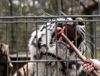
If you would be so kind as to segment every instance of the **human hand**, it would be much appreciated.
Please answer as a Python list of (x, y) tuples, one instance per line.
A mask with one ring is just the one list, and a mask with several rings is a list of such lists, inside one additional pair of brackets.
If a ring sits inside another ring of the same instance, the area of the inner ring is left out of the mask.
[(92, 75), (93, 73), (91, 72), (95, 71), (96, 75), (99, 76), (100, 76), (100, 61), (96, 59), (90, 59), (91, 63), (85, 62), (83, 64), (83, 70), (88, 74), (92, 76), (94, 75)]

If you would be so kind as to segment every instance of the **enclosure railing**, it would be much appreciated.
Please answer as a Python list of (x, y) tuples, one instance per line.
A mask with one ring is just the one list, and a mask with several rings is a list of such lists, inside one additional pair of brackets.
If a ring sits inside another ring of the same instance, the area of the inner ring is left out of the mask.
[[(99, 49), (97, 50), (98, 47), (100, 47), (99, 44), (100, 46), (100, 25), (99, 27), (100, 23), (100, 15), (68, 15), (64, 16), (60, 15), (62, 16), (39, 16), (41, 17), (35, 16), (10, 16), (0, 17), (0, 42), (3, 42), (9, 44), (10, 52), (11, 58), (12, 56), (12, 61), (11, 61), (14, 65), (14, 67), (15, 65), (18, 71), (19, 68), (21, 64), (22, 67), (23, 63), (34, 62), (36, 63), (41, 62), (70, 62), (70, 61), (70, 60), (37, 60), (29, 61), (30, 59), (30, 57), (28, 49), (28, 42), (32, 32), (42, 25), (47, 23), (48, 22), (56, 23), (59, 22), (66, 22), (64, 21), (58, 21), (54, 19), (60, 18), (64, 18), (66, 19), (68, 17), (80, 17), (84, 18), (83, 22), (84, 21), (86, 25), (86, 30), (87, 30), (86, 34), (87, 38), (86, 37), (87, 41), (87, 42), (89, 46), (90, 50), (89, 49), (89, 54), (91, 54), (91, 56), (95, 58), (95, 57), (98, 58), (100, 57), (99, 53), (100, 51)], [(73, 20), (73, 22), (78, 22), (75, 20)], [(93, 33), (92, 35), (90, 32), (91, 30)], [(90, 29), (92, 26), (93, 30)], [(75, 61), (73, 58), (72, 62), (73, 61)], [(88, 18), (92, 18), (92, 20), (90, 19)], [(25, 75), (27, 76), (29, 74)], [(8, 63), (10, 63), (9, 61)]]

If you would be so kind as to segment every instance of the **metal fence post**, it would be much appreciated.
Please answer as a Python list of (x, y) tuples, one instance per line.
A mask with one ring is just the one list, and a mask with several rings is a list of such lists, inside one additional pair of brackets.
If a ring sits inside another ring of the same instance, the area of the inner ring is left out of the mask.
[[(11, 48), (11, 53), (14, 53), (15, 52), (14, 48), (15, 50), (16, 39), (15, 41), (14, 32), (14, 26), (15, 25), (11, 24), (11, 38), (10, 36), (11, 40), (10, 42)], [(12, 1), (14, 0), (9, 0), (9, 15), (12, 16), (13, 16), (13, 5)], [(11, 20), (12, 22), (12, 19)]]

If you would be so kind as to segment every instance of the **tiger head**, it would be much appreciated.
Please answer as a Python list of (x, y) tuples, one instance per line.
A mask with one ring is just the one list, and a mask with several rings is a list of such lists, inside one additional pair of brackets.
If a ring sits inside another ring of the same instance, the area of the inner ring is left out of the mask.
[[(55, 40), (56, 38), (58, 41), (61, 37), (61, 36), (60, 32), (65, 34), (71, 41), (75, 41), (76, 43), (76, 41), (80, 43), (76, 44), (79, 46), (81, 42), (85, 40), (86, 38), (85, 32), (86, 34), (85, 27), (85, 23), (84, 23), (82, 18), (76, 17), (78, 18), (70, 18), (72, 17), (68, 18), (67, 17), (66, 21), (61, 23), (61, 22), (56, 24), (56, 27), (54, 32), (52, 36), (52, 37), (56, 36)], [(65, 42), (66, 41), (63, 37), (62, 40), (63, 41)]]
[[(41, 47), (45, 46), (46, 47), (50, 49), (52, 45), (54, 46), (56, 45), (56, 41), (58, 41), (61, 37), (61, 41), (65, 42), (66, 44), (66, 40), (61, 36), (62, 35), (58, 33), (61, 32), (63, 32), (78, 48), (82, 42), (85, 41), (85, 36), (86, 38), (85, 33), (85, 25), (82, 18), (70, 18), (64, 19), (66, 18), (61, 18), (55, 21), (59, 21), (57, 22), (51, 22), (53, 21), (48, 22), (37, 29), (33, 32), (32, 31), (31, 37), (29, 41), (28, 48), (29, 46), (29, 52), (30, 50), (31, 54), (36, 54), (36, 50), (41, 49)], [(74, 21), (75, 20), (77, 21)]]

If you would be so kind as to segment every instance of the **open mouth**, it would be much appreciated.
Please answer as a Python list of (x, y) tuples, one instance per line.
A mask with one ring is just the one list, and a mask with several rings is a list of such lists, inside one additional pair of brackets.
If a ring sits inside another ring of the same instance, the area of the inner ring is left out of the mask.
[(74, 41), (76, 37), (77, 33), (76, 32), (75, 27), (71, 26), (66, 26), (60, 27), (58, 25), (54, 32), (52, 36), (54, 38), (57, 40), (60, 40), (65, 42), (65, 40), (63, 36), (61, 35), (62, 33), (66, 35), (71, 41)]

